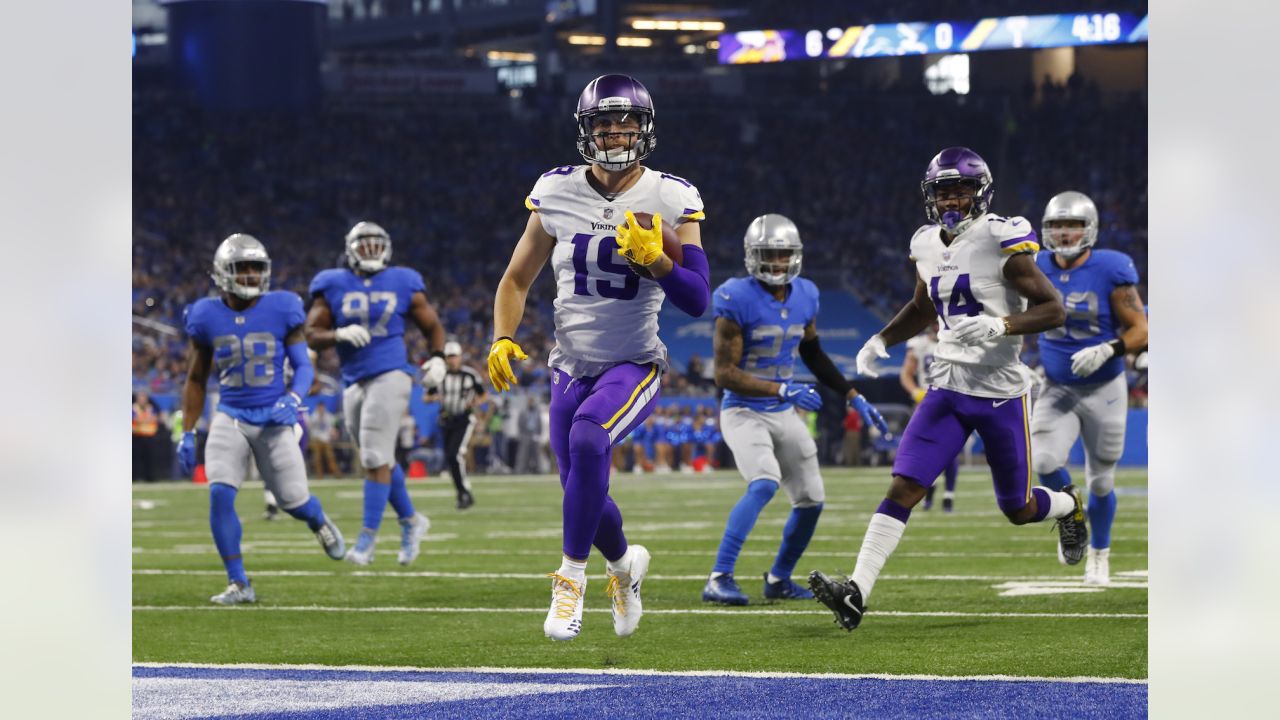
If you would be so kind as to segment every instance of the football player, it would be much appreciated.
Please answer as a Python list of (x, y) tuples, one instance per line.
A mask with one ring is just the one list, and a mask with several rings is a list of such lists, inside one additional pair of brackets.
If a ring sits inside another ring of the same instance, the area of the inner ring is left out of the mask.
[(745, 263), (749, 275), (728, 280), (714, 292), (715, 332), (713, 341), (716, 385), (722, 389), (721, 430), (748, 488), (730, 513), (713, 569), (701, 596), (704, 602), (746, 606), (748, 598), (734, 578), (735, 565), (743, 544), (764, 507), (782, 487), (792, 507), (773, 566), (764, 576), (763, 595), (766, 599), (812, 599), (812, 592), (790, 580), (792, 571), (812, 537), (826, 497), (818, 463), (816, 443), (794, 408), (817, 410), (823, 402), (814, 385), (793, 380), (793, 366), (797, 354), (816, 379), (840, 393), (871, 424), (888, 434), (888, 427), (879, 412), (856, 391), (822, 349), (816, 325), (820, 295), (815, 283), (799, 276), (803, 255), (801, 238), (794, 223), (780, 214), (767, 214), (754, 219), (744, 237)]
[(1124, 355), (1143, 351), (1148, 342), (1148, 323), (1142, 300), (1136, 286), (1139, 280), (1133, 261), (1121, 251), (1094, 248), (1098, 232), (1098, 213), (1089, 196), (1069, 190), (1053, 197), (1046, 207), (1041, 230), (1049, 252), (1037, 256), (1037, 263), (1064, 299), (1067, 315), (1066, 325), (1042, 334), (1039, 351), (1047, 379), (1034, 408), (1032, 421), (1033, 465), (1043, 485), (1057, 490), (1072, 483), (1065, 465), (1072, 443), (1081, 435), (1086, 459), (1085, 475), (1090, 491), (1087, 511), (1091, 532), (1083, 583), (1090, 585), (1108, 585), (1110, 532), (1116, 511), (1114, 487), (1115, 468), (1123, 450), (1128, 407)]
[(810, 574), (810, 587), (847, 631), (858, 627), (878, 574), (903, 535), (910, 513), (974, 430), (983, 438), (999, 507), (1014, 525), (1058, 519), (1059, 540), (1069, 560), (1077, 563), (1084, 555), (1087, 537), (1082, 500), (1071, 485), (1059, 491), (1033, 486), (1028, 407), (1031, 373), (1020, 361), (1021, 335), (1041, 332), (1062, 326), (1066, 313), (1051, 283), (1036, 266), (1034, 256), (1039, 248), (1033, 227), (1022, 217), (1005, 218), (990, 212), (994, 182), (985, 160), (965, 147), (943, 149), (929, 164), (921, 185), (928, 223), (917, 230), (910, 242), (910, 256), (918, 272), (914, 296), (880, 332), (870, 338), (856, 356), (858, 373), (875, 377), (876, 358), (888, 358), (886, 348), (911, 338), (937, 320), (941, 328), (930, 379), (931, 387), (911, 417), (894, 460), (892, 485), (868, 525), (850, 581), (833, 581), (817, 570)]
[[(329, 556), (339, 561), (346, 549), (339, 529), (325, 516), (320, 501), (309, 492), (304, 460), (295, 428), (302, 396), (308, 392), (315, 372), (306, 351), (303, 330), (304, 314), (301, 298), (291, 292), (269, 291), (271, 261), (263, 244), (247, 234), (234, 234), (222, 241), (215, 254), (212, 277), (222, 296), (201, 299), (186, 309), (184, 323), (190, 342), (190, 365), (183, 392), (183, 434), (177, 451), (184, 474), (195, 466), (195, 427), (204, 410), (207, 380), (212, 369), (217, 369), (220, 397), (210, 423), (205, 453), (210, 492), (210, 521), (215, 543), (230, 581), (225, 591), (210, 598), (215, 603), (225, 605), (256, 602), (256, 593), (246, 574), (240, 547), (241, 525), (235, 509), (236, 497), (252, 460), (283, 511), (308, 524)], [(288, 389), (284, 381), (284, 363), (287, 356), (294, 373)]]
[(418, 556), (420, 540), (429, 529), (429, 520), (415, 509), (407, 489), (403, 470), (393, 459), (401, 419), (407, 409), (413, 382), (403, 337), (407, 319), (412, 320), (428, 340), (434, 353), (423, 365), (423, 386), (437, 387), (448, 371), (443, 355), (445, 332), (434, 309), (426, 298), (424, 281), (418, 271), (389, 264), (393, 247), (387, 231), (373, 222), (361, 221), (351, 228), (344, 241), (348, 268), (322, 270), (311, 282), (310, 291), (313, 301), (306, 320), (306, 339), (316, 352), (336, 344), (344, 383), (343, 407), (347, 430), (359, 448), (360, 460), (366, 471), (362, 530), (354, 546), (347, 552), (346, 560), (360, 566), (371, 564), (385, 507), (390, 502), (402, 527), (398, 562), (406, 566)]
[[(907, 341), (907, 349), (904, 363), (900, 372), (900, 384), (911, 396), (914, 403), (918, 406), (925, 396), (929, 383), (929, 370), (933, 362), (938, 341), (938, 326), (936, 321), (923, 333)], [(945, 468), (945, 490), (942, 505), (943, 512), (949, 513), (953, 511), (955, 489), (958, 477), (959, 454)], [(932, 506), (936, 484), (931, 484), (927, 490), (922, 509), (928, 511)]]
[[(519, 326), (530, 285), (550, 258), (558, 286), (554, 307), (555, 345), (548, 356), (551, 373), (550, 437), (563, 488), (563, 560), (552, 576), (551, 606), (543, 630), (553, 640), (571, 640), (580, 632), (588, 557), (593, 544), (607, 560), (608, 593), (616, 635), (629, 637), (636, 629), (642, 614), (640, 590), (651, 559), (645, 547), (627, 544), (618, 507), (609, 494), (609, 448), (645, 420), (659, 398), (661, 373), (667, 368), (666, 349), (658, 336), (658, 314), (665, 297), (689, 316), (702, 316), (709, 302), (709, 269), (698, 231), (704, 207), (697, 189), (687, 180), (640, 165), (656, 146), (654, 104), (645, 86), (629, 76), (613, 74), (594, 78), (581, 93), (577, 105), (578, 150), (587, 164), (555, 168), (539, 177), (525, 202), (531, 214), (496, 293), (489, 373), (496, 390), (505, 391), (516, 381), (510, 362), (527, 357), (513, 337)], [(669, 218), (682, 245), (683, 262), (677, 265), (663, 252), (662, 217)], [(640, 227), (635, 212), (652, 212), (652, 229)]]

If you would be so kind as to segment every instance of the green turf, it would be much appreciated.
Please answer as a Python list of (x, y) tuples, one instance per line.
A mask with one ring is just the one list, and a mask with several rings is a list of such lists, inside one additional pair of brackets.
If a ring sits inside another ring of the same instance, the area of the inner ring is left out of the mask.
[[(699, 601), (703, 578), (710, 568), (726, 515), (743, 488), (735, 475), (618, 477), (613, 485), (630, 540), (647, 546), (654, 557), (644, 591), (647, 614), (635, 637), (614, 637), (605, 599), (602, 559), (591, 559), (583, 633), (571, 643), (553, 643), (542, 636), (541, 625), (549, 599), (549, 581), (538, 576), (559, 566), (560, 488), (555, 478), (475, 478), (477, 505), (462, 514), (452, 508), (452, 489), (438, 479), (410, 485), (415, 501), (434, 523), (421, 557), (408, 569), (395, 563), (399, 527), (387, 516), (374, 564), (365, 569), (329, 560), (303, 525), (295, 520), (261, 521), (259, 487), (244, 490), (238, 502), (244, 525), (244, 555), (260, 601), (255, 608), (213, 608), (206, 599), (226, 586), (207, 526), (207, 489), (196, 486), (134, 487), (133, 653), (135, 661), (408, 665), (430, 667), (596, 667), (920, 674), (1147, 677), (1147, 497), (1122, 493), (1113, 537), (1112, 574), (1128, 585), (1094, 593), (999, 596), (1001, 582), (1059, 580), (1077, 586), (1083, 570), (1058, 565), (1049, 524), (1011, 527), (995, 507), (988, 475), (978, 471), (961, 473), (956, 514), (917, 511), (876, 587), (867, 619), (853, 635), (837, 629), (826, 610), (811, 600), (769, 604), (761, 599), (761, 574), (769, 568), (788, 509), (782, 500), (767, 506), (739, 561), (737, 575), (754, 604), (744, 609), (715, 608)], [(826, 469), (827, 505), (814, 540), (796, 571), (797, 580), (814, 568), (836, 575), (849, 572), (867, 521), (888, 484), (885, 469)], [(352, 540), (360, 524), (361, 484), (347, 480), (313, 483), (328, 512)], [(897, 617), (894, 612), (1045, 613), (1051, 617)], [(1120, 488), (1146, 490), (1146, 471), (1121, 471)], [(323, 611), (307, 608), (402, 608), (385, 612)], [(430, 577), (431, 572), (517, 577)], [(681, 610), (716, 610), (716, 614), (663, 614)], [(1105, 617), (1052, 617), (1095, 612)]]

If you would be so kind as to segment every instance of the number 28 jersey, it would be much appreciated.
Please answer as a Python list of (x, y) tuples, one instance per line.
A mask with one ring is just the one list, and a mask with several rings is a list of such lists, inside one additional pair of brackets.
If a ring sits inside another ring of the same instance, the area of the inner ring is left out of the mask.
[(911, 257), (934, 305), (941, 327), (929, 379), (931, 385), (979, 397), (1012, 398), (1027, 394), (1032, 380), (1030, 370), (1018, 359), (1023, 344), (1021, 336), (1003, 336), (972, 346), (955, 342), (951, 328), (961, 317), (985, 315), (999, 318), (1026, 310), (1027, 302), (1003, 276), (1004, 265), (1014, 254), (1035, 254), (1039, 249), (1036, 235), (1029, 222), (1023, 217), (1005, 218), (988, 212), (978, 218), (948, 245), (943, 244), (939, 225), (927, 225), (917, 230), (911, 241)]
[(537, 213), (545, 231), (556, 239), (551, 262), (557, 285), (554, 313), (556, 346), (550, 352), (549, 365), (576, 377), (593, 377), (622, 362), (666, 364), (666, 349), (658, 336), (658, 314), (665, 296), (658, 282), (635, 275), (619, 252), (615, 237), (618, 224), (625, 222), (625, 211), (654, 213), (673, 226), (704, 219), (703, 204), (697, 189), (686, 180), (647, 168), (633, 186), (611, 200), (600, 195), (587, 181), (588, 165), (555, 168), (541, 176), (524, 202), (529, 210)]
[(371, 336), (371, 342), (360, 349), (346, 343), (337, 343), (343, 381), (349, 385), (394, 370), (414, 374), (407, 363), (407, 350), (404, 342), (405, 320), (415, 293), (425, 293), (425, 284), (420, 273), (408, 267), (392, 266), (368, 276), (361, 276), (349, 269), (326, 269), (317, 274), (310, 285), (310, 295), (323, 297), (331, 310), (336, 328), (357, 324), (367, 328)]
[[(752, 277), (731, 278), (717, 288), (712, 297), (715, 317), (723, 317), (740, 326), (743, 339), (743, 351), (739, 367), (754, 376), (769, 381), (784, 382), (792, 378), (795, 359), (806, 325), (816, 320), (819, 310), (819, 292), (815, 284), (806, 278), (798, 277), (791, 282), (785, 300), (779, 301)], [(723, 408), (742, 407), (764, 412), (775, 412), (789, 409), (793, 405), (776, 396), (761, 397), (741, 395), (731, 390), (725, 390), (722, 402)]]

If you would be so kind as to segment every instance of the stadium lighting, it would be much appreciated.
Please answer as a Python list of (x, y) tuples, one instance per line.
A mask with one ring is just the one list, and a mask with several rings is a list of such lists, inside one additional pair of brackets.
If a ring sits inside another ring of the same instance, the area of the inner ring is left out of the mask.
[[(601, 46), (605, 44), (605, 37), (598, 35), (571, 35), (567, 38), (570, 45), (580, 45)], [(640, 37), (618, 37), (617, 44), (624, 47), (651, 47), (653, 43), (652, 38)]]
[(491, 61), (498, 61), (528, 63), (536, 62), (537, 57), (535, 53), (507, 51), (498, 51), (492, 50), (487, 52), (486, 58)]
[(724, 30), (726, 24), (721, 21), (682, 21), (668, 20), (636, 19), (630, 24), (633, 30), (687, 31), (719, 32)]
[(619, 46), (636, 47), (651, 47), (653, 43), (652, 38), (642, 37), (619, 37), (617, 42)]

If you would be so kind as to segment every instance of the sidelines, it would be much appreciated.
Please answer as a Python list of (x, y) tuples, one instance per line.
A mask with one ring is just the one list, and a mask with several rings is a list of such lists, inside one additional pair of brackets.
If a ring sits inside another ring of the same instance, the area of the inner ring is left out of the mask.
[[(291, 606), (254, 605), (226, 606), (209, 605), (132, 606), (132, 611), (158, 612), (187, 611), (260, 612), (381, 613), (464, 614), (495, 614), (528, 613), (547, 614), (546, 608), (484, 608), (462, 607), (377, 607)], [(866, 615), (888, 617), (951, 617), (974, 618), (1061, 619), (1148, 619), (1147, 613), (1052, 613), (1038, 612), (1016, 613), (940, 611), (867, 611)], [(648, 609), (644, 613), (655, 615), (706, 615), (728, 617), (745, 617), (762, 615), (831, 616), (827, 609), (807, 611), (787, 610), (674, 609)], [(604, 613), (613, 611), (609, 608), (585, 608), (584, 612)]]
[(1028, 682), (1149, 684), (1148, 679), (1079, 676), (1065, 677), (995, 675), (942, 675), (869, 673), (863, 674), (774, 672), (762, 671), (705, 670), (667, 671), (650, 669), (514, 667), (470, 667), (448, 668), (403, 666), (238, 663), (233, 664), (134, 662), (132, 667), (246, 670), (303, 670), (432, 673), (541, 674), (576, 674), (597, 676), (694, 677), (735, 677), (759, 679), (803, 679), (848, 680), (864, 679), (918, 681)]

